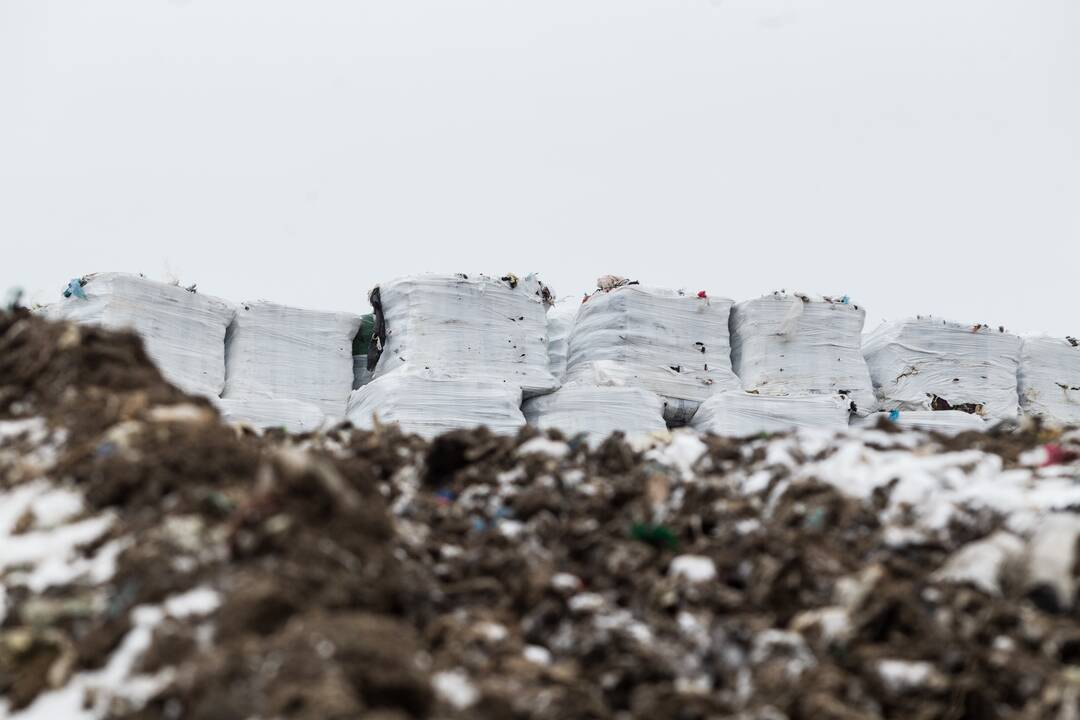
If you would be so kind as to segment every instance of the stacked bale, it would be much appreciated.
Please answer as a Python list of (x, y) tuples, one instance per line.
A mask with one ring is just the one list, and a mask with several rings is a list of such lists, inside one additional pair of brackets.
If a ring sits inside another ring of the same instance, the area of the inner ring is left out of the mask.
[(879, 403), (883, 410), (919, 410), (926, 411), (959, 410), (990, 419), (1016, 418), (1019, 403), (1017, 377), (1020, 362), (1021, 340), (1000, 327), (994, 328), (981, 324), (967, 325), (926, 317), (885, 323), (868, 336), (864, 350)]
[(53, 319), (133, 331), (141, 337), (146, 351), (167, 380), (188, 393), (217, 398), (223, 390), (226, 375), (224, 342), (227, 328), (235, 315), (235, 308), (226, 301), (174, 285), (149, 280), (144, 277), (122, 273), (99, 273), (72, 282), (72, 292), (60, 302), (45, 308), (44, 314)]
[(524, 403), (523, 410), (528, 423), (544, 429), (557, 429), (569, 436), (584, 434), (590, 443), (600, 442), (615, 431), (630, 435), (664, 431), (667, 427), (663, 419), (663, 401), (655, 393), (636, 387), (605, 386), (576, 382), (564, 386), (553, 394), (532, 398)]
[(762, 395), (740, 391), (732, 391), (714, 395), (701, 404), (692, 422), (692, 427), (698, 431), (733, 437), (742, 437), (763, 433), (772, 433), (803, 429), (842, 430), (847, 427), (849, 415), (848, 402), (837, 396), (829, 395), (775, 396)]
[(1080, 424), (1080, 341), (1073, 337), (1055, 338), (1044, 336), (1036, 336), (1023, 338), (1018, 378), (1018, 386), (1021, 408), (1027, 414), (1040, 417), (1053, 424)]
[(425, 275), (404, 278), (378, 286), (372, 293), (375, 317), (374, 380), (353, 392), (349, 404), (348, 418), (362, 428), (374, 423), (373, 415), (400, 423), (405, 430), (430, 435), (442, 431), (485, 424), (498, 432), (508, 432), (525, 424), (520, 406), (523, 397), (549, 392), (559, 385), (550, 372), (547, 351), (546, 311), (551, 295), (535, 276), (519, 278), (510, 274), (500, 279), (484, 276), (448, 275)]
[(343, 417), (354, 379), (352, 345), (360, 326), (360, 316), (345, 313), (323, 312), (290, 307), (260, 300), (241, 304), (226, 336), (226, 380), (223, 398), (231, 416), (262, 425), (282, 423), (266, 423), (268, 401), (275, 401), (283, 414), (282, 421), (310, 423), (316, 411), (328, 418)]
[(852, 414), (865, 415), (873, 411), (875, 404), (870, 375), (861, 352), (861, 336), (866, 311), (844, 299), (814, 298), (800, 293), (790, 294), (782, 291), (734, 305), (731, 321), (732, 365), (745, 390), (764, 396), (829, 396), (842, 399)]
[(546, 316), (548, 335), (548, 354), (551, 374), (560, 382), (564, 379), (566, 372), (569, 343), (569, 337), (582, 303), (578, 298), (570, 298), (559, 301), (549, 309)]
[(623, 285), (593, 295), (580, 307), (570, 337), (566, 376), (566, 385), (612, 386), (641, 389), (660, 395), (664, 404), (663, 416), (668, 424), (679, 425), (688, 423), (700, 403), (713, 394), (738, 387), (738, 381), (731, 369), (728, 322), (732, 301), (700, 293), (695, 296), (673, 291), (636, 285)]

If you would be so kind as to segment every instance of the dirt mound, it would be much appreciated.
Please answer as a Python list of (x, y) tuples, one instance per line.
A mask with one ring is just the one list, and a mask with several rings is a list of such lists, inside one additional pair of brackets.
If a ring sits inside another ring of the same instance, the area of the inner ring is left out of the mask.
[(429, 443), (389, 427), (366, 433), (346, 426), (313, 435), (255, 434), (224, 424), (213, 409), (165, 384), (133, 336), (56, 325), (24, 313), (0, 315), (0, 717), (223, 718), (836, 718), (1067, 718), (1080, 711), (1080, 634), (1076, 602), (1080, 434), (1027, 427), (952, 438), (878, 430), (733, 439), (678, 433), (643, 444), (612, 437), (597, 448), (530, 429), (511, 439), (480, 430), (450, 433)]

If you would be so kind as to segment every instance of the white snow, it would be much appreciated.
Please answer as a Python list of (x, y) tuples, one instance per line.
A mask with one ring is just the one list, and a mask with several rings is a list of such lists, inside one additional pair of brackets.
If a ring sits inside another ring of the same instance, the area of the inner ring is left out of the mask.
[(669, 573), (672, 577), (684, 579), (691, 583), (702, 583), (714, 580), (717, 575), (715, 565), (711, 558), (695, 555), (682, 555), (673, 559), (670, 565)]
[(441, 698), (459, 710), (467, 709), (479, 699), (479, 692), (470, 680), (467, 674), (461, 669), (450, 671), (444, 671), (433, 674), (432, 683), (435, 690)]
[(939, 580), (956, 583), (969, 583), (988, 594), (1000, 596), (1002, 592), (1000, 581), (1001, 571), (1008, 561), (1019, 558), (1024, 550), (1024, 543), (1019, 537), (1004, 531), (1000, 531), (987, 538), (970, 543), (951, 556), (935, 576)]
[(933, 679), (937, 672), (933, 665), (927, 662), (895, 659), (883, 659), (878, 662), (877, 669), (879, 676), (886, 687), (894, 693), (903, 692), (918, 689), (928, 684)]

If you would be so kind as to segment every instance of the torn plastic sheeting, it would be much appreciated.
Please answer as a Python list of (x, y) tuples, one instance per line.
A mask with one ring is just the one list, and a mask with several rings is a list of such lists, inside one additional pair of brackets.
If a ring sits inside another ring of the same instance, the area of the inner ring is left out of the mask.
[(843, 430), (848, 426), (849, 411), (846, 403), (838, 397), (825, 395), (789, 396), (770, 396), (737, 391), (731, 391), (712, 396), (702, 403), (691, 423), (692, 429), (724, 436), (741, 437), (763, 433), (784, 432), (799, 429)]
[(738, 388), (740, 383), (731, 369), (728, 320), (733, 301), (717, 297), (700, 298), (673, 291), (636, 285), (628, 285), (591, 296), (580, 308), (570, 336), (566, 380), (595, 384), (639, 387), (668, 398), (698, 403), (715, 393)]
[(226, 337), (226, 381), (223, 399), (284, 399), (300, 401), (317, 406), (326, 416), (337, 417), (343, 416), (353, 381), (352, 343), (360, 325), (360, 316), (345, 313), (323, 312), (290, 307), (260, 300), (241, 304)]
[(986, 418), (1016, 418), (1019, 402), (1017, 381), (1021, 344), (1020, 337), (983, 325), (965, 325), (927, 317), (886, 323), (872, 332), (865, 341), (863, 351), (868, 364), (878, 400), (882, 409), (921, 410), (966, 406)]
[(766, 296), (737, 303), (732, 310), (731, 323), (732, 365), (745, 390), (773, 396), (823, 395), (847, 398), (855, 414), (866, 415), (873, 411), (876, 405), (869, 371), (861, 351), (862, 331), (866, 312), (859, 306), (829, 298), (812, 298), (807, 295), (778, 292)]
[(529, 399), (523, 405), (523, 412), (529, 424), (545, 429), (559, 429), (567, 438), (584, 432), (592, 443), (601, 441), (617, 430), (629, 435), (644, 434), (667, 430), (663, 417), (663, 405), (660, 397), (649, 391), (634, 387), (600, 386), (581, 383), (569, 383), (554, 393)]
[(239, 422), (246, 423), (261, 429), (282, 428), (292, 433), (310, 432), (318, 429), (326, 423), (327, 417), (317, 405), (297, 400), (257, 398), (239, 399), (219, 399), (213, 401), (224, 419), (230, 422)]
[(463, 378), (484, 378), (512, 383), (528, 396), (552, 391), (559, 385), (550, 372), (547, 351), (546, 290), (536, 277), (531, 275), (511, 282), (480, 275), (420, 275), (400, 279), (380, 285), (377, 289), (385, 331), (385, 343), (373, 373), (377, 379), (403, 368), (413, 372), (431, 371), (440, 376)]
[(933, 411), (920, 410), (910, 411), (894, 411), (874, 413), (864, 418), (852, 417), (852, 426), (874, 427), (881, 418), (886, 418), (900, 427), (908, 427), (918, 430), (939, 432), (945, 434), (954, 434), (971, 430), (980, 431), (989, 428), (989, 422), (976, 415), (957, 410)]
[(1056, 338), (1045, 336), (1023, 337), (1018, 377), (1018, 386), (1021, 408), (1027, 414), (1041, 417), (1055, 424), (1080, 424), (1080, 348), (1067, 338)]
[(557, 302), (554, 306), (548, 309), (546, 317), (548, 336), (548, 353), (551, 373), (558, 381), (562, 381), (566, 373), (569, 338), (571, 332), (582, 302), (575, 297)]
[(497, 434), (513, 434), (526, 423), (521, 411), (522, 395), (520, 388), (511, 382), (477, 378), (455, 378), (428, 372), (418, 373), (399, 370), (374, 379), (351, 394), (346, 417), (357, 427), (367, 429), (374, 428), (376, 417), (383, 424), (398, 423), (404, 431), (431, 438), (447, 431), (485, 426)]
[(80, 290), (85, 297), (68, 297), (43, 309), (42, 313), (51, 319), (66, 320), (86, 325), (98, 325), (112, 329), (129, 329), (139, 335), (148, 354), (167, 380), (186, 392), (211, 397), (219, 396), (225, 384), (225, 331), (236, 312), (230, 303), (211, 296), (189, 292), (178, 286), (123, 273), (101, 273), (86, 276)]

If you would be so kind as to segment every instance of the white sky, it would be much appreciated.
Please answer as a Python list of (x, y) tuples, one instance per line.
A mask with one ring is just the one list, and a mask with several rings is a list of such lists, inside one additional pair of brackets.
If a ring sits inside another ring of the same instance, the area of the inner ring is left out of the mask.
[(201, 291), (237, 300), (263, 298), (317, 308), (365, 311), (367, 290), (381, 280), (418, 271), (537, 272), (561, 294), (580, 294), (605, 272), (740, 299), (783, 288), (849, 295), (870, 310), (869, 324), (920, 312), (1061, 334), (1080, 333), (1080, 5), (1073, 0), (216, 0), (0, 0), (0, 290), (23, 286), (34, 300), (52, 301), (71, 276), (119, 269), (198, 283)]

